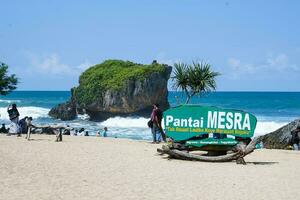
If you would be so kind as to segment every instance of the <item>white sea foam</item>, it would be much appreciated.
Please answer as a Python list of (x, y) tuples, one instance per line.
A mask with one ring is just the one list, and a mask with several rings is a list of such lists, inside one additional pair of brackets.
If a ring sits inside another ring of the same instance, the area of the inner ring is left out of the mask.
[[(124, 135), (132, 135), (136, 134), (138, 136), (146, 137), (150, 136), (150, 131), (148, 127), (147, 128), (147, 123), (149, 119), (141, 117), (137, 118), (123, 117), (113, 117), (115, 118), (110, 118), (103, 122), (99, 124), (101, 128), (105, 126), (112, 130), (116, 133), (119, 132), (119, 134)], [(254, 136), (258, 136), (266, 134), (276, 130), (283, 126), (287, 124), (289, 122), (277, 121), (258, 121), (257, 124)]]
[(254, 136), (258, 136), (267, 134), (268, 133), (272, 132), (280, 128), (288, 123), (289, 122), (283, 122), (267, 121), (258, 121), (257, 124)]
[(110, 127), (127, 128), (148, 128), (147, 125), (147, 123), (149, 119), (141, 117), (134, 118), (128, 117), (112, 117), (114, 118), (110, 118), (100, 124), (103, 126)]
[(14, 103), (19, 103), (22, 101), (20, 100), (12, 100), (0, 99), (0, 103), (5, 103), (9, 104)]
[[(49, 109), (45, 108), (37, 107), (18, 107), (21, 116), (19, 117), (31, 116), (35, 119), (35, 123), (39, 124), (40, 122), (45, 123), (38, 120), (41, 118), (49, 118), (49, 121), (46, 123), (50, 123), (68, 124), (74, 128), (79, 128), (83, 127), (89, 131), (90, 135), (94, 135), (97, 131), (101, 130), (105, 127), (108, 127), (109, 132), (111, 136), (122, 137), (134, 138), (139, 139), (151, 139), (151, 132), (147, 125), (149, 118), (139, 117), (116, 117), (110, 118), (102, 122), (96, 122), (86, 121), (90, 118), (86, 115), (79, 115), (77, 120), (66, 122), (58, 121), (50, 119), (48, 115)], [(258, 119), (257, 125), (254, 136), (257, 136), (266, 134), (276, 130), (281, 127), (287, 124), (289, 121), (276, 120), (266, 119), (262, 120)], [(0, 120), (7, 121), (9, 120), (6, 107), (0, 107)]]
[[(104, 127), (104, 126), (114, 128), (125, 128), (129, 129), (131, 128), (135, 129), (136, 128), (140, 128), (139, 132), (141, 132), (145, 133), (149, 130), (147, 126), (147, 123), (149, 119), (141, 117), (137, 118), (133, 118), (127, 117), (126, 118), (122, 117), (113, 117), (115, 118), (111, 118), (99, 124)], [(254, 136), (258, 136), (266, 134), (276, 130), (283, 126), (287, 124), (289, 122), (277, 121), (258, 121), (257, 124)]]
[(85, 114), (81, 115), (78, 115), (78, 118), (84, 120), (89, 120), (90, 119), (89, 115)]
[[(45, 108), (37, 107), (18, 107), (18, 112), (19, 110), (20, 116), (21, 118), (26, 116), (30, 116), (35, 119), (39, 118), (48, 117), (48, 115), (49, 109)], [(9, 117), (7, 112), (7, 108), (3, 107), (1, 107), (0, 110), (0, 119), (3, 120), (9, 120)]]

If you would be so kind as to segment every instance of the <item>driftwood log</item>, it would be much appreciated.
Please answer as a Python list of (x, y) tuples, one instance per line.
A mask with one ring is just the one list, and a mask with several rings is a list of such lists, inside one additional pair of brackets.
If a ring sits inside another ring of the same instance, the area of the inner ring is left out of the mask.
[(198, 161), (211, 162), (226, 162), (233, 161), (235, 160), (237, 164), (246, 164), (245, 160), (244, 159), (245, 156), (251, 153), (255, 150), (255, 145), (259, 142), (258, 138), (254, 138), (247, 146), (244, 142), (239, 142), (237, 145), (233, 147), (231, 151), (228, 151), (226, 155), (214, 156), (209, 156), (201, 155), (190, 153), (191, 150), (187, 151), (178, 148), (173, 144), (163, 145), (161, 149), (157, 149), (157, 151), (163, 155), (163, 154), (167, 154), (171, 158), (186, 160)]
[(36, 129), (50, 129), (54, 134), (55, 132), (56, 138), (56, 142), (58, 142), (62, 141), (62, 137), (64, 129), (65, 130), (72, 130), (73, 128), (62, 126), (58, 126), (54, 125), (50, 126), (50, 125), (37, 126), (30, 124), (29, 123), (28, 128), (26, 139), (29, 140), (30, 140), (30, 136), (33, 128)]

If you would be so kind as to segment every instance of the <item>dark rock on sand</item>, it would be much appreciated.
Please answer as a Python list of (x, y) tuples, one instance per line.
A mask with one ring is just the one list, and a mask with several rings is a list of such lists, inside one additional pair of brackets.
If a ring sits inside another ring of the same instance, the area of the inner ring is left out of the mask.
[(300, 119), (297, 119), (275, 131), (259, 137), (259, 141), (262, 141), (265, 148), (274, 149), (286, 149), (289, 144), (291, 137), (291, 131), (297, 128), (297, 124), (298, 126), (300, 123)]
[(50, 110), (49, 115), (50, 116), (54, 118), (60, 119), (65, 121), (67, 120), (71, 120), (75, 119), (77, 115), (76, 111), (76, 107), (75, 103), (71, 100), (68, 101), (64, 103), (60, 104), (59, 104), (55, 107)]

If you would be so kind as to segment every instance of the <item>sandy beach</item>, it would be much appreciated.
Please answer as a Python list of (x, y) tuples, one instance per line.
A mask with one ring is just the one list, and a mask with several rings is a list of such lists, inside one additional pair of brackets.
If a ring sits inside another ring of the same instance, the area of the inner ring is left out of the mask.
[(60, 143), (54, 142), (54, 136), (40, 135), (32, 135), (32, 140), (28, 141), (21, 137), (0, 135), (0, 199), (5, 200), (29, 199), (31, 200), (64, 199), (181, 199), (296, 199), (300, 194), (300, 152), (277, 150), (258, 150), (246, 157), (247, 165), (238, 165), (234, 162), (224, 163), (209, 163), (174, 160), (170, 160), (157, 154), (155, 149), (162, 145), (154, 145), (144, 141), (138, 141), (123, 139), (91, 137), (80, 137), (64, 136), (64, 141)]

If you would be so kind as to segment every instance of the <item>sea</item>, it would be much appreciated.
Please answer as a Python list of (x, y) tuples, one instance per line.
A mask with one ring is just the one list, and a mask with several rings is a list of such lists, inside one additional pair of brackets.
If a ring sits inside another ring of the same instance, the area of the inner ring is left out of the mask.
[[(94, 136), (97, 131), (102, 131), (104, 127), (108, 127), (108, 135), (111, 137), (136, 139), (137, 140), (151, 140), (151, 132), (147, 125), (149, 118), (139, 117), (121, 117), (117, 116), (102, 122), (97, 122), (89, 121), (88, 115), (79, 115), (76, 120), (68, 121), (63, 121), (49, 117), (48, 113), (52, 107), (69, 99), (70, 95), (70, 91), (15, 91), (6, 96), (0, 96), (0, 123), (9, 124), (7, 109), (8, 104), (16, 103), (20, 114), (20, 118), (27, 116), (33, 117), (33, 124), (44, 125), (50, 124), (51, 125), (58, 124), (72, 127), (76, 129), (83, 128), (90, 133), (89, 135)], [(207, 106), (216, 106), (222, 108), (238, 109), (254, 114), (257, 118), (258, 122), (255, 132), (255, 136), (262, 135), (271, 132), (300, 117), (300, 92), (214, 92), (190, 99), (192, 104), (197, 104)], [(182, 104), (185, 98), (184, 94), (180, 92), (169, 91), (168, 99), (171, 106), (172, 107)]]

